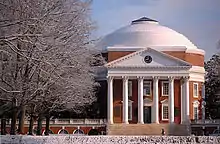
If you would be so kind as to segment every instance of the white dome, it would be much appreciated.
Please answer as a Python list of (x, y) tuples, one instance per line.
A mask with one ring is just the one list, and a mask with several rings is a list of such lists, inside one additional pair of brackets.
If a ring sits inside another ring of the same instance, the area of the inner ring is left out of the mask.
[(164, 47), (165, 50), (168, 47), (176, 47), (174, 46), (180, 47), (178, 46), (184, 47), (188, 49), (197, 49), (197, 47), (188, 39), (183, 35), (167, 27), (160, 25), (157, 21), (144, 17), (142, 18), (134, 21), (129, 25), (122, 28), (104, 37), (101, 41), (98, 46), (101, 47), (105, 51), (106, 51), (108, 47), (123, 47), (127, 48), (132, 47)]

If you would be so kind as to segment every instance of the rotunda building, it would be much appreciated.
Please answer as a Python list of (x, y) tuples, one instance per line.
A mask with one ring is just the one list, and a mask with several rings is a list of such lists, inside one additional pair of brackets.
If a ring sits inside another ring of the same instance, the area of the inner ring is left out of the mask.
[(106, 90), (107, 104), (107, 119), (110, 124), (120, 123), (129, 124), (136, 124), (155, 123), (159, 124), (166, 123), (173, 123), (182, 124), (189, 120), (200, 119), (201, 117), (201, 109), (202, 89), (204, 81), (205, 70), (204, 69), (204, 51), (198, 48), (185, 36), (165, 26), (160, 25), (158, 21), (144, 17), (139, 19), (132, 21), (130, 25), (121, 28), (103, 38), (98, 45), (102, 50), (103, 54), (107, 60), (107, 64), (104, 65), (107, 69), (107, 86)]

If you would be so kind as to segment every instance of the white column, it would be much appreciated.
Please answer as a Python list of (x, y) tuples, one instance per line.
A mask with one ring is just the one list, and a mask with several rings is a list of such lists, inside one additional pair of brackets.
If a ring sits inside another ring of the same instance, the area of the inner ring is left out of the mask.
[(109, 124), (113, 124), (113, 77), (108, 77), (108, 102), (107, 100), (108, 108), (108, 122)]
[(159, 104), (157, 103), (159, 103), (158, 88), (158, 77), (154, 77), (153, 80), (153, 108), (152, 112), (153, 110), (152, 115), (152, 122), (155, 123), (159, 123)]
[(169, 79), (169, 99), (168, 97), (169, 101), (169, 107), (168, 105), (169, 113), (169, 123), (174, 123), (174, 79), (175, 78), (171, 77)]
[(187, 121), (190, 119), (189, 106), (190, 108), (189, 103), (189, 77), (185, 77), (184, 80), (185, 95), (185, 120)]
[(128, 124), (128, 77), (123, 77), (123, 123)]
[(184, 79), (182, 79), (181, 82), (181, 124), (183, 124), (184, 123), (186, 118), (186, 114), (184, 113), (186, 113), (185, 106), (185, 90)]
[(143, 124), (144, 123), (143, 118), (143, 77), (138, 77), (138, 123)]

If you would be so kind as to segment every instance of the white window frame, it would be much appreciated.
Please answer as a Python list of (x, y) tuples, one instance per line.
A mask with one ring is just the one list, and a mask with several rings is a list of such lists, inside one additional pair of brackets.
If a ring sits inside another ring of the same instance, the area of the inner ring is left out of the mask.
[[(200, 105), (199, 101), (194, 101), (193, 104), (193, 119), (196, 120), (198, 120), (199, 118), (199, 103)], [(195, 108), (197, 108), (197, 112), (195, 112)], [(196, 119), (195, 114), (197, 117), (197, 119)]]
[[(169, 120), (169, 108), (168, 104), (164, 103), (166, 104), (162, 104), (162, 120), (165, 121)], [(164, 114), (163, 111), (165, 105), (168, 109), (168, 118), (166, 118), (168, 119), (164, 118)]]
[(128, 96), (131, 97), (132, 97), (132, 81), (130, 79), (128, 82)]
[[(193, 83), (193, 97), (198, 98), (199, 93), (198, 88), (199, 84), (198, 86), (198, 83)], [(195, 93), (195, 84), (197, 87), (196, 92), (196, 96)]]
[[(150, 81), (145, 80), (147, 81), (143, 81), (143, 87), (144, 94), (142, 95), (147, 96), (151, 96), (152, 92), (151, 88), (152, 86), (152, 82)], [(145, 84), (149, 84), (150, 88), (150, 94), (146, 94), (146, 90), (145, 92), (144, 89), (145, 85), (144, 87)]]
[[(162, 96), (169, 96), (169, 81), (162, 81)], [(168, 94), (164, 94), (164, 83), (167, 83), (168, 85)]]
[[(133, 101), (131, 100), (129, 100), (128, 105), (128, 107), (130, 107), (130, 113), (128, 112), (128, 120), (131, 121), (132, 119), (132, 114), (133, 116), (132, 109), (132, 105)], [(129, 110), (129, 108), (127, 109)], [(129, 115), (130, 114), (130, 117)]]

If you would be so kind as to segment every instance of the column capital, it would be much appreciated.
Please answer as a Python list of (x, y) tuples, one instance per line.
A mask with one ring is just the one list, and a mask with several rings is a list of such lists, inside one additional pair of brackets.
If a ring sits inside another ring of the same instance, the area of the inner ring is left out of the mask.
[(190, 78), (190, 76), (185, 76), (183, 77), (182, 78), (182, 79), (184, 82), (189, 80)]
[(123, 81), (126, 81), (130, 78), (128, 76), (122, 76)]
[(145, 78), (142, 76), (137, 76), (138, 81), (139, 80), (143, 80)]
[(152, 76), (153, 80), (159, 80), (159, 76), (153, 76), (153, 78)]
[(168, 78), (169, 82), (173, 82), (175, 78), (176, 77), (173, 77), (169, 76)]
[(110, 81), (114, 79), (114, 77), (112, 76), (107, 76), (108, 81)]

